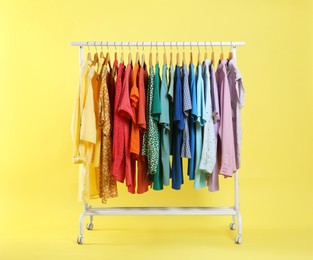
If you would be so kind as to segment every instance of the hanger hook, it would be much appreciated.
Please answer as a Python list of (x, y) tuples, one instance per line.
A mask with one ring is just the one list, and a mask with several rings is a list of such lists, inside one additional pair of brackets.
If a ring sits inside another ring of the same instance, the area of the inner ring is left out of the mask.
[(185, 42), (183, 42), (183, 51), (185, 51)]
[(142, 49), (144, 53), (144, 42), (142, 42)]
[(205, 42), (205, 50), (207, 53), (207, 42), (205, 40), (204, 44)]
[(176, 41), (176, 45), (177, 51), (178, 53), (178, 43)]
[(107, 41), (106, 43), (107, 47), (107, 51), (109, 51), (109, 46)]
[(94, 42), (94, 46), (97, 53), (97, 51), (96, 42)]
[(90, 52), (90, 48), (88, 44), (90, 42), (87, 41), (88, 52), (89, 50)]
[(221, 43), (220, 41), (221, 52), (223, 53), (222, 41)]
[(210, 42), (212, 52), (214, 52), (212, 42)]
[(123, 43), (121, 41), (121, 49), (123, 52)]
[(156, 46), (156, 50), (158, 53), (158, 44), (159, 43), (155, 42)]
[(192, 51), (192, 43), (190, 41), (190, 51)]
[(199, 41), (198, 43), (197, 41), (198, 51), (200, 53)]
[(165, 42), (163, 40), (164, 53), (166, 53)]
[(101, 52), (103, 49), (102, 40), (101, 43)]
[(136, 47), (138, 52), (138, 42), (136, 42)]
[(116, 43), (117, 42), (114, 42), (115, 52), (117, 50)]
[(130, 42), (128, 42), (129, 51), (131, 51), (130, 46)]
[(231, 53), (232, 51), (232, 46), (233, 48), (232, 43), (232, 42), (231, 40), (230, 51)]

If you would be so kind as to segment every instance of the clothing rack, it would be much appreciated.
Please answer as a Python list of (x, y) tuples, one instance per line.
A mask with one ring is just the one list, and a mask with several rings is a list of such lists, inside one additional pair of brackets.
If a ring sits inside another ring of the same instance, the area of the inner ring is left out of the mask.
[[(89, 231), (93, 229), (93, 216), (116, 215), (228, 215), (232, 216), (232, 221), (229, 225), (230, 230), (235, 230), (238, 223), (238, 233), (234, 240), (238, 244), (242, 244), (242, 220), (239, 208), (239, 185), (238, 170), (234, 174), (234, 205), (230, 207), (110, 207), (94, 207), (86, 203), (85, 203), (83, 212), (81, 213), (79, 221), (80, 231), (77, 241), (78, 244), (83, 244), (84, 240), (83, 233), (84, 235), (84, 220), (85, 216), (89, 216), (89, 222), (86, 227)], [(236, 58), (236, 46), (245, 46), (245, 42), (115, 42), (103, 41), (99, 42), (93, 41), (94, 42), (87, 41), (89, 42), (71, 42), (71, 46), (79, 46), (79, 64), (83, 64), (83, 46), (100, 46), (129, 47), (131, 46), (142, 47), (175, 47), (181, 46), (186, 47), (204, 47), (223, 46), (231, 46), (233, 58)]]

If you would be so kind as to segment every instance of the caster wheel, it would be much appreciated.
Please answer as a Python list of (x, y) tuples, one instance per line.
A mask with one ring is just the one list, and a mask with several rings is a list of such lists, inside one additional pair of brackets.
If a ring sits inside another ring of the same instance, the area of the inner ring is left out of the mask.
[(238, 235), (235, 240), (235, 241), (237, 244), (241, 244), (242, 242), (242, 236), (240, 235)]
[(230, 223), (229, 228), (232, 230), (236, 230), (236, 223)]
[(89, 230), (93, 230), (93, 223), (88, 223), (86, 226), (87, 229)]
[(82, 235), (79, 235), (77, 239), (77, 243), (81, 245), (82, 243), (83, 245), (84, 239)]

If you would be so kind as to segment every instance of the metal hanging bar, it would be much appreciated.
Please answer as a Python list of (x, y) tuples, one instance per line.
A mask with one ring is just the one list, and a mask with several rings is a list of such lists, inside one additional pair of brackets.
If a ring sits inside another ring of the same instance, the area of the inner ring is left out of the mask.
[(131, 42), (99, 41), (88, 41), (86, 42), (71, 42), (71, 46), (157, 46), (155, 47), (162, 46), (169, 46), (169, 47), (173, 45), (180, 46), (200, 46), (200, 47), (208, 45), (217, 46), (244, 46), (246, 42), (236, 42), (232, 41), (218, 42), (206, 42), (202, 41), (196, 42), (162, 42), (164, 41), (156, 42)]

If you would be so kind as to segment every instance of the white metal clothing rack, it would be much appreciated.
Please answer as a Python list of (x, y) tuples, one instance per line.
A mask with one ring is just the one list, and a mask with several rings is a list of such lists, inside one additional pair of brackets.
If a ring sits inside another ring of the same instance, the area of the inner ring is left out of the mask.
[[(238, 244), (242, 244), (242, 220), (239, 208), (239, 189), (238, 170), (234, 175), (234, 205), (230, 207), (110, 207), (93, 207), (88, 204), (84, 204), (84, 210), (81, 214), (79, 219), (80, 231), (77, 241), (78, 244), (83, 244), (84, 238), (83, 236), (84, 232), (84, 220), (85, 216), (89, 216), (89, 222), (86, 227), (89, 231), (93, 229), (93, 216), (100, 215), (176, 215), (228, 215), (232, 216), (232, 221), (229, 226), (230, 230), (235, 230), (238, 223), (238, 233), (234, 240)], [(233, 57), (236, 58), (236, 46), (244, 46), (245, 42), (107, 42), (102, 41), (100, 42), (71, 42), (71, 46), (79, 46), (79, 61), (81, 65), (83, 61), (83, 46), (115, 46), (113, 47), (122, 46), (128, 47), (133, 46), (139, 47), (142, 46), (156, 47), (160, 46), (167, 47), (176, 47), (180, 46), (187, 47), (192, 47), (227, 46), (231, 46)]]

